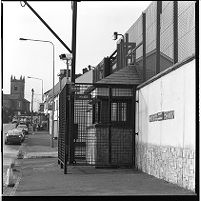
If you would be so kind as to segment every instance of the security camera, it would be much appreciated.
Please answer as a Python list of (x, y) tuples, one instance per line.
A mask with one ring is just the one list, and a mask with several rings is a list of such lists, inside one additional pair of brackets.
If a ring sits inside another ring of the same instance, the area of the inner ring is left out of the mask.
[(113, 36), (113, 40), (116, 40), (118, 37), (118, 32), (114, 32)]
[(67, 57), (66, 56), (65, 54), (62, 54), (58, 56), (61, 58), (59, 59), (63, 60)]
[(62, 54), (58, 56), (61, 58), (59, 59), (64, 60), (68, 60), (72, 59), (72, 54)]

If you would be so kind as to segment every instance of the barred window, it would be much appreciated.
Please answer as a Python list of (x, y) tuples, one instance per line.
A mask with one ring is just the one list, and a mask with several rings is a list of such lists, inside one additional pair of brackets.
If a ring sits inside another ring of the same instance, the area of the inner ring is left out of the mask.
[(106, 124), (111, 122), (114, 125), (124, 124), (129, 125), (132, 123), (132, 113), (131, 100), (123, 100), (117, 99), (112, 101), (111, 104), (111, 120), (110, 122), (110, 117), (109, 100), (108, 100), (104, 99), (106, 100), (101, 100), (93, 104), (93, 124), (98, 123)]
[(93, 104), (93, 125), (95, 123), (99, 123), (100, 121), (100, 102), (95, 103), (97, 104)]
[(128, 119), (127, 120), (128, 116), (127, 118), (128, 114), (127, 110), (128, 108), (126, 107), (128, 107), (126, 102), (113, 102), (111, 105), (111, 121), (118, 122), (126, 122)]

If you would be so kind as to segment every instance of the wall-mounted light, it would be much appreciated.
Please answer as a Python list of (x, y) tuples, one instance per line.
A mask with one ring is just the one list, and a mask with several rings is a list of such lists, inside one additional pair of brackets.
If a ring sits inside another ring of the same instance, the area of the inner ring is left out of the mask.
[(114, 32), (113, 36), (113, 40), (116, 40), (118, 37), (118, 32)]
[(124, 41), (124, 35), (122, 34), (117, 33), (119, 32), (114, 32), (113, 35), (113, 40), (116, 40), (118, 37), (118, 35), (122, 36)]

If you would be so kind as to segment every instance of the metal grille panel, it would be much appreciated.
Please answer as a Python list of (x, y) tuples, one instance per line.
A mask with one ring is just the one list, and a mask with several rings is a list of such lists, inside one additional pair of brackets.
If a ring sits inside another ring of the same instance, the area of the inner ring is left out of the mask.
[[(195, 1), (178, 1), (178, 62), (179, 62), (194, 54), (195, 54)], [(162, 1), (162, 8), (160, 30), (160, 49), (161, 53), (167, 57), (171, 61), (174, 56), (174, 38), (173, 27), (174, 29), (173, 22), (173, 7), (174, 1)], [(146, 13), (146, 54), (156, 49), (156, 15), (157, 1), (153, 1), (149, 6), (144, 12)], [(128, 33), (129, 37), (129, 42), (134, 42), (137, 46), (142, 40), (142, 14), (129, 29), (126, 33)], [(136, 59), (142, 57), (142, 46), (136, 50)], [(151, 69), (155, 69), (155, 65), (153, 65)], [(166, 68), (172, 65), (171, 62)], [(161, 69), (164, 70), (164, 68)]]
[(66, 111), (67, 113), (66, 106), (66, 85), (61, 92), (59, 96), (59, 127), (58, 145), (58, 158), (60, 162), (64, 164), (65, 156), (65, 134), (67, 134), (66, 129)]
[[(132, 97), (132, 88), (113, 87), (110, 91), (109, 87), (101, 86), (103, 87), (98, 87), (91, 92), (86, 94), (86, 90), (92, 86), (85, 84), (75, 84), (76, 89), (74, 100), (75, 107), (74, 108), (74, 123), (78, 125), (78, 137), (74, 141), (74, 159), (77, 164), (93, 165), (97, 167), (114, 166), (121, 166), (123, 165), (132, 166), (133, 156), (132, 146), (133, 134), (133, 128), (127, 128), (124, 124), (118, 123), (120, 124), (111, 123), (110, 119), (111, 119), (109, 110), (110, 110), (111, 100), (115, 99), (115, 100), (126, 96), (131, 99)], [(121, 120), (125, 120), (128, 118), (121, 118)], [(99, 116), (99, 119), (97, 120), (96, 116)], [(96, 119), (94, 123), (94, 121), (94, 115)], [(98, 111), (101, 114), (97, 114)], [(99, 109), (96, 107), (100, 107)]]
[[(92, 88), (92, 84), (75, 84), (74, 101), (74, 117), (73, 140), (72, 145), (69, 140), (72, 135), (72, 130), (67, 131), (69, 122), (71, 122), (67, 113), (70, 105), (68, 96), (66, 96), (66, 87), (60, 92), (59, 101), (60, 106), (59, 111), (60, 116), (59, 121), (58, 157), (60, 163), (64, 165), (64, 170), (68, 160), (70, 164), (72, 151), (68, 155), (66, 150), (73, 150), (73, 162), (78, 165), (92, 165), (98, 167), (115, 166), (132, 166), (134, 160), (133, 145), (134, 147), (133, 136), (133, 131), (134, 129), (129, 122), (134, 118), (134, 110), (132, 106), (134, 104), (133, 91), (132, 87), (125, 87), (118, 86), (112, 87), (100, 85)], [(118, 103), (119, 107), (111, 107)]]
[(87, 88), (91, 86), (89, 85), (79, 84), (75, 84), (75, 88), (77, 89), (75, 93), (74, 102), (74, 122), (76, 125), (77, 123), (78, 129), (77, 128), (78, 136), (76, 140), (75, 138), (74, 145), (75, 150), (74, 154), (74, 158), (76, 162), (82, 162), (86, 163), (86, 140), (91, 136), (88, 136), (88, 132), (87, 127), (89, 126), (89, 122), (92, 122), (92, 106), (93, 105), (89, 104), (91, 98), (90, 94), (86, 94), (85, 92)]

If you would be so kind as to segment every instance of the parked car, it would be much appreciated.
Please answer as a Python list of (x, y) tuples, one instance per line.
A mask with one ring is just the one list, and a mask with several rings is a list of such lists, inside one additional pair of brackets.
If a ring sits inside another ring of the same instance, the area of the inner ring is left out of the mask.
[(49, 121), (42, 121), (41, 125), (42, 123), (41, 127), (41, 130), (47, 130), (48, 122)]
[(17, 128), (15, 129), (18, 130), (20, 133), (22, 137), (22, 143), (25, 139), (25, 131)]
[(18, 119), (17, 118), (13, 118), (12, 121), (12, 123), (18, 123)]
[(11, 129), (13, 130), (9, 130), (6, 134), (5, 139), (5, 144), (12, 143), (20, 144), (20, 146), (23, 140), (23, 136), (22, 131), (21, 131), (17, 129)]
[(19, 131), (20, 130), (26, 134), (24, 135), (28, 134), (28, 128), (26, 124), (20, 124), (16, 127)]

